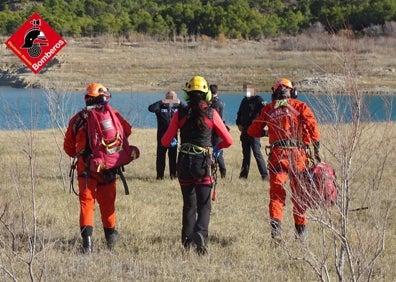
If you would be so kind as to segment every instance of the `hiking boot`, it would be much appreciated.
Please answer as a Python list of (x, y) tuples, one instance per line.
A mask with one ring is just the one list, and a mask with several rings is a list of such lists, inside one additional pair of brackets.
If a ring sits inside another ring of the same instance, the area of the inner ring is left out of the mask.
[(306, 225), (297, 225), (296, 223), (295, 228), (295, 235), (296, 239), (298, 239), (302, 241), (304, 241), (306, 238), (308, 234), (307, 230)]
[(119, 236), (118, 231), (114, 228), (104, 228), (105, 236), (107, 244), (107, 247), (111, 250), (113, 250), (119, 238)]
[(82, 251), (84, 254), (87, 253), (92, 253), (93, 248), (92, 245), (92, 241), (93, 227), (91, 226), (82, 226), (80, 227), (82, 239)]
[(92, 237), (90, 236), (83, 236), (82, 247), (82, 251), (85, 255), (86, 254), (92, 253), (93, 248), (92, 247)]
[(271, 237), (273, 240), (278, 242), (282, 241), (281, 227), (281, 223), (280, 220), (276, 219), (271, 219), (270, 226), (271, 224)]
[(192, 245), (193, 241), (193, 240), (187, 237), (183, 238), (182, 242), (183, 246), (186, 251), (189, 251)]
[(261, 176), (261, 177), (263, 181), (268, 181), (269, 180), (269, 176), (268, 175), (265, 175)]
[(224, 171), (222, 172), (220, 172), (221, 178), (225, 178), (226, 176), (226, 172)]
[(199, 232), (195, 232), (194, 234), (193, 232), (192, 238), (194, 242), (196, 245), (196, 252), (200, 255), (205, 255), (208, 253), (207, 249), (205, 245), (205, 240), (203, 235)]

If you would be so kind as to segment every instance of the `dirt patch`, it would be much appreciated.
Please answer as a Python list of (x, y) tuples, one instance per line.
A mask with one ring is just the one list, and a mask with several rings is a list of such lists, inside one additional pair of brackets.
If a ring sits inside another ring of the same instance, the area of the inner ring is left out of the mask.
[(36, 76), (3, 44), (0, 48), (0, 85), (16, 87), (52, 88), (72, 91), (84, 89), (89, 82), (97, 81), (107, 85), (110, 89), (132, 92), (143, 92), (175, 90), (181, 91), (185, 83), (194, 75), (202, 75), (211, 83), (218, 84), (222, 92), (240, 92), (244, 81), (253, 82), (259, 92), (269, 92), (275, 79), (282, 77), (287, 77), (295, 82), (300, 92), (322, 92), (328, 89), (339, 89), (336, 91), (344, 91), (348, 81), (354, 80), (361, 90), (369, 92), (396, 92), (396, 63), (394, 54), (388, 50), (389, 46), (375, 46), (372, 51), (366, 49), (364, 53), (354, 53), (334, 51), (312, 50), (297, 51), (283, 50), (279, 46), (279, 41), (269, 40), (260, 42), (244, 41), (207, 41), (176, 43), (147, 41), (149, 42), (103, 42), (99, 39), (66, 39), (68, 45)]

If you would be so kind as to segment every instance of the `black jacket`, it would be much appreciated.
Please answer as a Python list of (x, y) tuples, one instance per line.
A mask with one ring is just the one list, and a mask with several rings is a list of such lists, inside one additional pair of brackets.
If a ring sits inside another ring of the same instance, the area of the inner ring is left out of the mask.
[(224, 103), (220, 101), (221, 100), (217, 97), (214, 97), (211, 102), (210, 108), (211, 107), (216, 110), (219, 114), (222, 119), (223, 117), (223, 115)]
[(183, 105), (182, 103), (178, 104), (166, 104), (164, 103), (160, 100), (150, 105), (148, 108), (149, 111), (155, 113), (157, 118), (157, 140), (159, 143), (163, 135), (166, 131), (175, 112), (177, 112)]
[[(224, 103), (220, 101), (220, 100), (218, 97), (214, 97), (211, 102), (211, 103), (210, 107), (216, 110), (219, 114), (222, 119), (223, 119), (223, 115)], [(212, 142), (213, 146), (214, 146), (220, 142), (220, 138), (214, 133), (213, 132), (212, 138)], [(223, 121), (225, 124), (224, 120)]]
[(244, 97), (242, 100), (237, 113), (236, 124), (238, 127), (242, 127), (243, 129), (241, 133), (243, 134), (247, 134), (247, 129), (250, 125), (256, 116), (259, 115), (262, 108), (266, 103), (262, 98), (263, 97), (259, 96), (256, 95), (250, 98)]

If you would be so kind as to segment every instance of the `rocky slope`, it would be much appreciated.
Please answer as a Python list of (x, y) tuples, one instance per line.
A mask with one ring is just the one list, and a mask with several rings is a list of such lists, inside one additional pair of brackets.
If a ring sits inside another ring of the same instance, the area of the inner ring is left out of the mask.
[(357, 83), (362, 91), (381, 93), (396, 93), (396, 57), (387, 49), (381, 50), (377, 48), (362, 54), (357, 53), (355, 58), (348, 62), (338, 52), (308, 51), (293, 51), (280, 49), (276, 41), (254, 42), (240, 41), (220, 42), (212, 41), (175, 43), (163, 42), (140, 42), (136, 43), (105, 41), (99, 39), (79, 40), (69, 39), (65, 48), (61, 50), (39, 74), (34, 74), (3, 44), (0, 48), (0, 86), (31, 88), (52, 88), (70, 90), (82, 90), (90, 81), (101, 81), (113, 90), (134, 91), (166, 91), (170, 89), (181, 90), (188, 79), (197, 74), (205, 76), (209, 82), (219, 84), (221, 91), (239, 92), (244, 81), (251, 81), (260, 92), (269, 92), (274, 80), (279, 77), (287, 77), (294, 81), (301, 92), (321, 92), (328, 91), (343, 92), (350, 82)]

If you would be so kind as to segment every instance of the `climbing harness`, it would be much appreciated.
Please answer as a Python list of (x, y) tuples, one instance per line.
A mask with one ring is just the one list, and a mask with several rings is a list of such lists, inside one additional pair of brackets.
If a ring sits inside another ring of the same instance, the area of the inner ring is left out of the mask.
[(217, 176), (218, 164), (218, 160), (216, 156), (212, 153), (211, 158), (211, 177), (212, 175), (213, 182), (212, 189), (213, 187), (212, 196), (212, 201), (215, 201), (217, 198), (217, 192), (216, 188), (217, 184)]
[(201, 147), (197, 145), (189, 143), (185, 143), (181, 145), (179, 151), (182, 153), (190, 155), (201, 155), (199, 154), (208, 155), (209, 153), (209, 148)]

